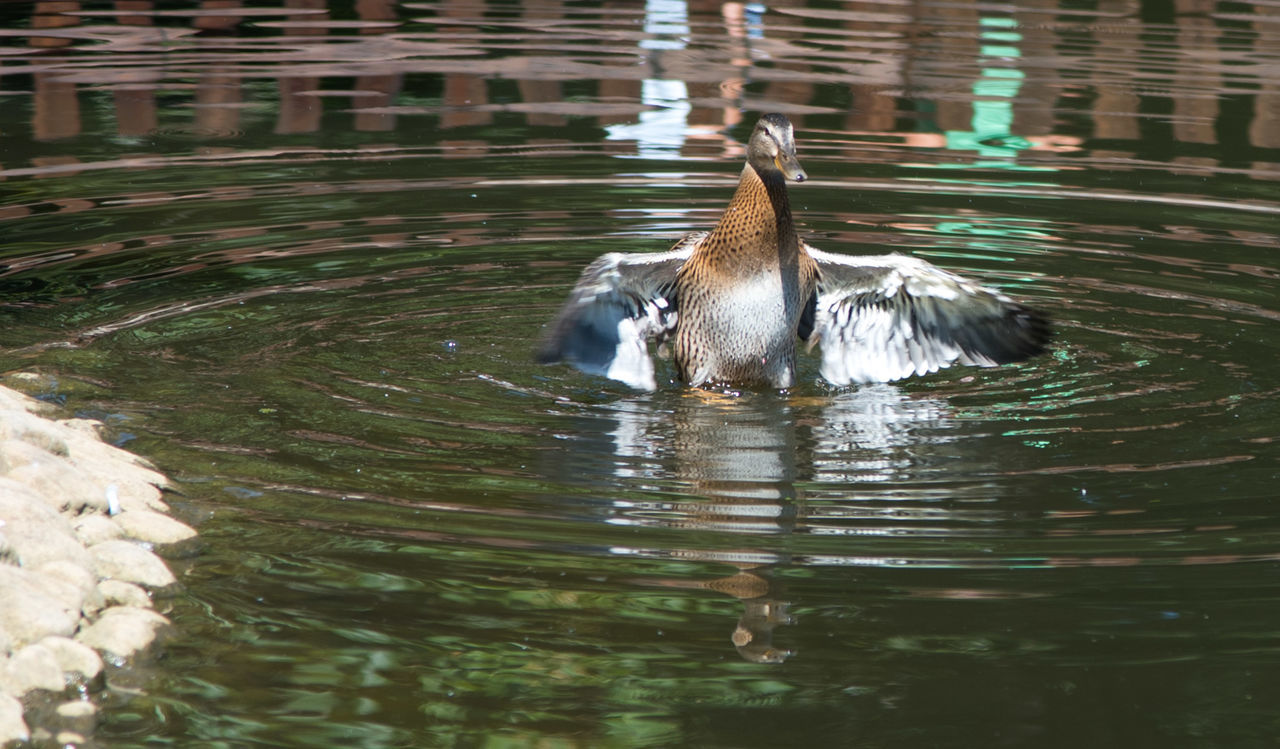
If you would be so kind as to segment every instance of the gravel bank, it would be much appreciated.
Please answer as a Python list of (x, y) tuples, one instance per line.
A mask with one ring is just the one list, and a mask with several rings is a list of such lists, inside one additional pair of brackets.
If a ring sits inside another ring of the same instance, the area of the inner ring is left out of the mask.
[[(129, 656), (149, 646), (169, 620), (153, 609), (152, 596), (178, 584), (165, 562), (150, 549), (157, 546), (182, 542), (195, 537), (195, 530), (165, 514), (168, 508), (160, 496), (166, 479), (130, 453), (102, 442), (97, 435), (98, 422), (82, 419), (55, 419), (52, 407), (0, 385), (0, 745), (33, 738), (62, 745), (83, 743), (91, 732), (97, 710), (92, 696), (103, 687), (104, 663), (122, 664)], [(30, 727), (24, 717), (24, 700), (51, 699), (57, 704), (49, 724)]]

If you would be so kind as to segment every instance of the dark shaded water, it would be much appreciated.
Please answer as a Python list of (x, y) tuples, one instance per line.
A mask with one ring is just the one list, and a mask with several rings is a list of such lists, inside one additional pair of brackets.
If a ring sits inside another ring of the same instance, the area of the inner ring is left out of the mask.
[[(177, 562), (186, 590), (168, 604), (176, 631), (154, 664), (104, 692), (103, 744), (476, 745), (1272, 746), (1280, 730), (1280, 521), (1276, 520), (1280, 293), (1280, 11), (1274, 3), (860, 3), (766, 6), (653, 1), (634, 3), (204, 3), (183, 11), (146, 3), (6, 3), (0, 51), (1, 370), (47, 374), (38, 394), (108, 422), (118, 439), (176, 479), (176, 511), (201, 529), (201, 553)], [(993, 370), (954, 370), (892, 386), (836, 391), (820, 385), (811, 360), (792, 393), (713, 394), (669, 385), (650, 395), (531, 360), (531, 347), (583, 265), (605, 251), (653, 251), (715, 220), (732, 190), (756, 113), (789, 113), (810, 180), (791, 191), (805, 237), (830, 252), (910, 252), (981, 278), (1055, 316), (1059, 343), (1051, 357)]]

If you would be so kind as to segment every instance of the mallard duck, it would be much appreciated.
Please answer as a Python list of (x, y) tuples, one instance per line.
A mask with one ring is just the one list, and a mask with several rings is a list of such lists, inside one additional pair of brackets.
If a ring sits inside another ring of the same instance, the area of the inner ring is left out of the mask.
[(670, 344), (679, 376), (690, 385), (763, 386), (784, 389), (795, 384), (796, 341), (821, 347), (821, 376), (834, 385), (883, 382), (929, 373), (956, 363), (990, 366), (1022, 360), (1043, 352), (1051, 334), (1047, 318), (1004, 295), (913, 257), (898, 254), (861, 256), (826, 253), (798, 239), (792, 217), (785, 180), (804, 181), (807, 175), (797, 160), (792, 124), (781, 114), (765, 114), (756, 125), (747, 146), (747, 160), (734, 195), (713, 230), (686, 235), (665, 253), (606, 253), (585, 268), (537, 352), (542, 363), (566, 361), (584, 371), (603, 375), (644, 391), (656, 389), (649, 340)]

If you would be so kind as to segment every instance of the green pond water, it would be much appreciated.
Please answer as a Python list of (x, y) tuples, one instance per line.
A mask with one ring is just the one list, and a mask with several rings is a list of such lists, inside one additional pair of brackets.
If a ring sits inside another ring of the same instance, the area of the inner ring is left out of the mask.
[[(170, 475), (174, 513), (201, 531), (197, 551), (172, 560), (183, 588), (158, 604), (174, 624), (160, 649), (108, 678), (94, 740), (105, 746), (1273, 746), (1280, 729), (1280, 449), (1280, 12), (1273, 3), (635, 3), (7, 3), (0, 15), (0, 372), (39, 372), (26, 390), (107, 424), (109, 437)], [(808, 181), (790, 190), (803, 237), (828, 252), (908, 252), (992, 284), (1055, 318), (1053, 353), (995, 370), (959, 368), (893, 385), (838, 390), (821, 384), (810, 357), (791, 392), (707, 392), (681, 387), (666, 361), (654, 394), (532, 361), (535, 344), (584, 265), (606, 251), (662, 251), (685, 232), (712, 226), (733, 190), (751, 124), (765, 110), (791, 116)]]

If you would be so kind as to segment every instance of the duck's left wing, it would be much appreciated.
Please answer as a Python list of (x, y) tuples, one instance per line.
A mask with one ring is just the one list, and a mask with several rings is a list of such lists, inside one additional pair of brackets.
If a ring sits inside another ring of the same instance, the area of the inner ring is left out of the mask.
[(642, 390), (656, 390), (653, 365), (648, 346), (649, 339), (664, 337), (674, 329), (677, 318), (677, 301), (673, 293), (677, 272), (707, 234), (701, 232), (688, 235), (665, 253), (608, 253), (585, 267), (567, 301), (558, 314), (538, 350), (537, 359), (543, 363), (566, 361), (583, 371), (606, 376)]
[(822, 347), (821, 375), (834, 384), (886, 382), (937, 370), (955, 363), (989, 366), (1023, 360), (1044, 351), (1051, 335), (1049, 321), (1041, 314), (989, 289), (914, 257), (900, 255), (850, 256), (823, 252), (805, 244), (805, 250), (818, 263), (819, 283), (799, 330), (801, 337)]

